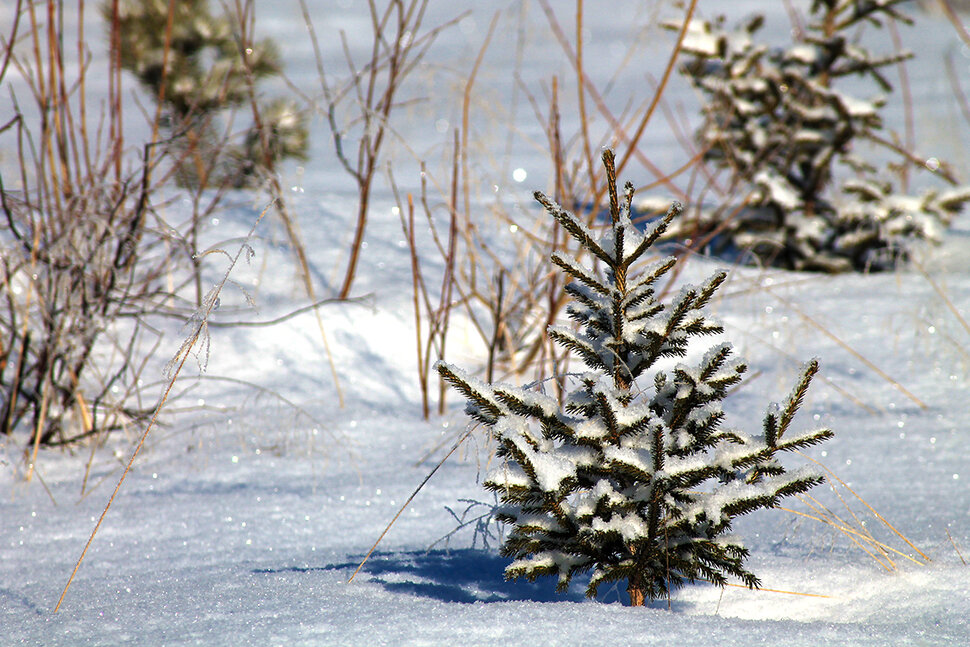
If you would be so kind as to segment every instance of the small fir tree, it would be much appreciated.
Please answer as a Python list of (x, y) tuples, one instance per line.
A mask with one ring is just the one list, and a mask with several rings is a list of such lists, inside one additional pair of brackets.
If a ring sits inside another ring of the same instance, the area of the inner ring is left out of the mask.
[[(931, 190), (918, 197), (898, 194), (889, 169), (878, 169), (855, 153), (860, 140), (886, 146), (880, 112), (886, 99), (859, 100), (839, 87), (847, 77), (866, 78), (886, 94), (893, 89), (881, 70), (912, 56), (909, 52), (878, 56), (851, 41), (849, 34), (865, 22), (877, 26), (886, 21), (912, 22), (896, 8), (905, 0), (812, 0), (804, 30), (788, 48), (770, 47), (757, 41), (764, 18), (757, 15), (733, 31), (725, 30), (722, 18), (712, 22), (696, 19), (690, 24), (682, 48), (693, 57), (682, 68), (704, 98), (704, 122), (697, 135), (706, 159), (727, 173), (732, 194), (739, 189), (751, 191), (745, 209), (738, 212), (730, 204), (731, 218), (713, 217), (728, 239), (741, 249), (750, 251), (762, 262), (790, 269), (829, 271), (890, 269), (908, 256), (914, 240), (940, 241), (940, 234), (970, 196), (966, 188), (940, 192)], [(924, 166), (902, 155), (898, 169)], [(835, 185), (839, 167), (849, 174), (849, 181)], [(942, 171), (939, 164), (933, 161), (925, 168)]]
[[(605, 275), (556, 252), (551, 260), (576, 280), (565, 288), (574, 300), (567, 311), (581, 329), (553, 325), (548, 332), (555, 341), (578, 355), (590, 370), (580, 377), (581, 387), (565, 395), (563, 406), (551, 397), (530, 388), (484, 383), (451, 365), (439, 361), (437, 371), (468, 399), (468, 414), (494, 432), (503, 464), (489, 474), (484, 486), (498, 493), (503, 504), (497, 518), (513, 527), (500, 550), (514, 561), (505, 569), (507, 579), (558, 576), (558, 591), (566, 590), (574, 574), (593, 571), (586, 593), (592, 597), (603, 582), (625, 581), (633, 606), (664, 596), (685, 583), (705, 580), (723, 586), (731, 576), (754, 588), (760, 581), (744, 567), (747, 550), (730, 532), (733, 519), (758, 509), (774, 507), (781, 498), (807, 491), (822, 479), (810, 470), (788, 473), (776, 459), (776, 454), (816, 444), (833, 435), (826, 429), (788, 436), (788, 428), (819, 365), (810, 361), (784, 406), (771, 405), (759, 436), (722, 428), (721, 401), (746, 370), (725, 342), (709, 350), (697, 366), (677, 365), (670, 374), (653, 368), (659, 359), (684, 356), (691, 338), (723, 332), (720, 326), (704, 317), (703, 310), (727, 275), (719, 271), (700, 286), (685, 286), (669, 304), (656, 299), (654, 285), (676, 265), (673, 257), (655, 261), (635, 277), (628, 270), (646, 253), (681, 209), (676, 203), (647, 233), (636, 230), (629, 216), (634, 187), (627, 183), (621, 205), (617, 195), (613, 154), (608, 150), (602, 155), (607, 171), (612, 227), (599, 242), (581, 221), (537, 191), (535, 198), (605, 269)], [(652, 392), (637, 382), (652, 370)]]

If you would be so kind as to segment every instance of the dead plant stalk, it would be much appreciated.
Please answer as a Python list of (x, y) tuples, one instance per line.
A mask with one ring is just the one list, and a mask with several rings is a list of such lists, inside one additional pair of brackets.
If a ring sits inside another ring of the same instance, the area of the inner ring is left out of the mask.
[[(271, 205), (267, 205), (260, 214), (250, 230), (246, 240), (231, 258), (229, 265), (218, 284), (204, 298), (202, 306), (194, 319), (195, 324), (191, 334), (184, 340), (169, 365), (171, 369), (171, 376), (159, 401), (155, 408), (149, 421), (133, 450), (122, 474), (90, 535), (53, 611), (58, 611), (83, 561), (85, 556), (142, 448), (160, 413), (164, 407), (187, 360), (199, 342), (208, 351), (208, 332), (209, 318), (214, 310), (218, 307), (220, 294), (228, 281), (231, 273), (244, 253), (251, 254), (252, 251), (248, 244)], [(208, 250), (203, 255), (218, 253), (229, 255), (223, 250)]]

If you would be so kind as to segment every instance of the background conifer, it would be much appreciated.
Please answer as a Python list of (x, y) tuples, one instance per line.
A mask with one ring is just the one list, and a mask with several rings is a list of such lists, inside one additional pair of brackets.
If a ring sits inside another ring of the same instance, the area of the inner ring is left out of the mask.
[[(238, 187), (258, 185), (277, 162), (285, 158), (306, 159), (308, 151), (307, 119), (292, 100), (280, 98), (259, 102), (254, 87), (258, 82), (282, 76), (282, 64), (277, 46), (271, 39), (249, 40), (251, 34), (241, 33), (251, 27), (243, 14), (234, 14), (227, 4), (221, 14), (212, 14), (208, 0), (183, 0), (173, 3), (163, 0), (122, 0), (118, 14), (121, 66), (135, 75), (153, 99), (160, 101), (176, 158), (178, 183), (188, 187), (228, 185)], [(245, 130), (239, 144), (227, 142), (226, 126), (217, 119), (219, 114), (248, 105), (260, 119)], [(103, 2), (102, 12), (107, 21), (113, 17), (113, 3)]]
[[(764, 17), (757, 15), (732, 30), (725, 29), (723, 18), (710, 22), (694, 18), (684, 41), (684, 51), (694, 56), (682, 68), (704, 99), (704, 122), (696, 135), (707, 160), (728, 174), (731, 195), (750, 194), (741, 212), (737, 204), (725, 206), (730, 219), (715, 212), (709, 219), (725, 233), (724, 239), (755, 255), (760, 262), (796, 270), (844, 271), (890, 269), (907, 257), (915, 241), (939, 242), (943, 230), (970, 197), (970, 189), (928, 190), (916, 197), (899, 193), (898, 181), (908, 170), (921, 168), (955, 184), (944, 164), (934, 159), (925, 165), (884, 136), (881, 112), (886, 96), (862, 99), (845, 91), (847, 78), (866, 79), (883, 94), (893, 91), (883, 69), (913, 56), (907, 51), (878, 56), (853, 40), (858, 28), (865, 24), (880, 26), (887, 21), (912, 22), (897, 8), (904, 1), (813, 0), (804, 24), (789, 47), (773, 47), (758, 41)], [(879, 169), (859, 154), (859, 143), (873, 144), (898, 154), (898, 164)]]
[[(612, 151), (602, 155), (607, 170), (612, 226), (600, 241), (581, 221), (537, 191), (536, 199), (606, 270), (600, 273), (558, 253), (551, 260), (575, 279), (566, 289), (574, 300), (566, 312), (580, 327), (553, 326), (549, 334), (588, 365), (577, 389), (566, 394), (562, 404), (534, 388), (485, 383), (441, 361), (436, 370), (468, 399), (468, 413), (493, 431), (503, 464), (490, 473), (484, 485), (502, 498), (499, 519), (512, 527), (501, 552), (514, 560), (506, 569), (506, 578), (557, 576), (559, 590), (566, 590), (574, 573), (593, 572), (586, 592), (591, 598), (603, 582), (626, 581), (632, 605), (642, 605), (685, 583), (703, 579), (723, 586), (731, 576), (754, 588), (760, 581), (743, 566), (748, 551), (730, 534), (732, 519), (757, 509), (772, 507), (782, 498), (806, 491), (822, 479), (809, 469), (788, 473), (775, 458), (779, 452), (810, 446), (833, 435), (826, 429), (791, 435), (788, 428), (819, 365), (810, 361), (783, 406), (770, 406), (759, 435), (721, 428), (724, 416), (720, 403), (746, 370), (725, 342), (710, 349), (696, 366), (679, 364), (669, 373), (652, 369), (659, 359), (685, 355), (690, 338), (723, 332), (720, 326), (704, 317), (703, 310), (727, 275), (719, 271), (700, 286), (685, 286), (669, 304), (656, 299), (654, 286), (675, 264), (673, 257), (655, 261), (636, 273), (629, 272), (681, 210), (676, 204), (644, 233), (636, 229), (629, 218), (634, 187), (627, 183), (621, 203), (617, 191)], [(637, 380), (651, 374), (648, 385)]]

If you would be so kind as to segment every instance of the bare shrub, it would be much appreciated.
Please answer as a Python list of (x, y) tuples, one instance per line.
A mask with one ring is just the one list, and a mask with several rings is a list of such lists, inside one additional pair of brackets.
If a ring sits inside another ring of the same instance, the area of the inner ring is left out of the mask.
[[(144, 366), (141, 343), (151, 333), (138, 316), (166, 301), (179, 286), (168, 284), (177, 248), (172, 229), (155, 214), (150, 197), (164, 179), (153, 180), (152, 145), (146, 145), (136, 163), (125, 161), (120, 76), (115, 56), (109, 62), (109, 105), (96, 129), (85, 96), (90, 60), (81, 25), (75, 34), (67, 34), (62, 13), (50, 2), (44, 17), (33, 3), (18, 3), (17, 24), (24, 32), (19, 46), (16, 32), (3, 42), (5, 58), (30, 90), (23, 105), (14, 94), (14, 117), (5, 125), (2, 134), (11, 150), (16, 150), (20, 176), (0, 178), (3, 220), (0, 224), (0, 283), (4, 297), (0, 320), (0, 433), (9, 436), (25, 430), (35, 459), (38, 446), (68, 444), (100, 432), (120, 429), (146, 412), (132, 404)], [(75, 46), (82, 63), (72, 77), (64, 63), (72, 54), (68, 44)]]
[[(141, 402), (140, 378), (154, 350), (155, 329), (146, 323), (146, 315), (185, 313), (204, 305), (198, 240), (201, 224), (222, 205), (230, 188), (267, 184), (274, 198), (282, 193), (273, 171), (280, 158), (305, 154), (306, 140), (301, 120), (281, 101), (257, 102), (256, 81), (280, 71), (270, 42), (255, 42), (252, 2), (239, 0), (214, 18), (204, 3), (106, 3), (102, 9), (109, 44), (107, 60), (94, 60), (86, 40), (84, 2), (75, 7), (76, 27), (72, 27), (56, 3), (41, 5), (20, 0), (11, 34), (3, 34), (0, 76), (16, 71), (26, 92), (11, 94), (13, 118), (0, 126), (5, 148), (15, 151), (19, 173), (0, 175), (0, 284), (4, 301), (0, 315), (0, 435), (28, 434), (32, 467), (39, 446), (64, 445), (124, 427), (151, 412), (153, 404)], [(146, 111), (149, 143), (132, 150), (123, 137), (133, 118), (123, 110), (124, 69), (133, 72), (155, 101), (155, 112)], [(161, 208), (179, 187), (189, 195), (191, 212), (184, 222), (171, 222)], [(92, 111), (86, 88), (94, 76), (109, 86), (103, 110)], [(234, 109), (251, 109), (252, 119), (243, 130), (234, 125)], [(181, 296), (194, 284), (195, 304)], [(204, 65), (210, 49), (216, 52), (212, 68)]]
[[(355, 62), (350, 52), (346, 34), (341, 30), (340, 37), (344, 49), (349, 78), (335, 82), (327, 72), (305, 0), (301, 0), (303, 16), (313, 42), (322, 94), (321, 110), (326, 116), (331, 132), (335, 153), (344, 170), (352, 177), (357, 186), (358, 200), (356, 220), (346, 268), (339, 292), (340, 298), (347, 298), (352, 290), (367, 223), (367, 215), (374, 178), (379, 168), (382, 148), (390, 135), (390, 116), (397, 106), (398, 94), (407, 77), (417, 66), (440, 32), (458, 19), (426, 30), (423, 25), (428, 0), (391, 0), (382, 8), (373, 0), (368, 1), (372, 32), (369, 58), (362, 64)], [(349, 149), (356, 141), (356, 154), (351, 153)]]

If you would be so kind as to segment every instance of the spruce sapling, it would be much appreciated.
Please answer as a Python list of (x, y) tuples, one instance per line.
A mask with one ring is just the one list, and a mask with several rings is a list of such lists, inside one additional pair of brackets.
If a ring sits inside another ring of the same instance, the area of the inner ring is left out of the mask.
[(574, 573), (593, 572), (585, 594), (593, 598), (602, 583), (626, 580), (632, 606), (640, 606), (690, 581), (705, 580), (723, 586), (731, 576), (754, 588), (760, 580), (743, 565), (749, 551), (729, 532), (734, 518), (758, 509), (774, 507), (781, 498), (807, 491), (823, 479), (809, 469), (788, 473), (776, 459), (776, 454), (813, 445), (833, 436), (828, 429), (789, 435), (788, 428), (819, 365), (810, 361), (785, 404), (770, 406), (759, 436), (721, 428), (724, 415), (720, 403), (746, 370), (726, 342), (710, 349), (697, 366), (677, 365), (671, 373), (652, 371), (652, 389), (638, 381), (662, 358), (683, 357), (691, 338), (723, 332), (720, 326), (704, 317), (703, 310), (727, 275), (719, 271), (700, 286), (685, 286), (669, 304), (657, 299), (654, 286), (677, 262), (672, 258), (657, 260), (633, 275), (630, 270), (682, 210), (677, 203), (645, 233), (635, 228), (629, 216), (634, 187), (627, 183), (621, 203), (617, 192), (613, 152), (602, 155), (607, 171), (612, 227), (599, 242), (585, 224), (537, 191), (535, 198), (606, 270), (599, 273), (558, 252), (551, 260), (575, 279), (566, 289), (574, 301), (566, 311), (580, 327), (552, 326), (549, 335), (581, 358), (589, 370), (579, 378), (580, 387), (565, 394), (563, 403), (534, 389), (485, 383), (442, 361), (435, 366), (439, 374), (467, 398), (469, 415), (492, 430), (503, 464), (489, 474), (484, 485), (502, 498), (498, 518), (512, 528), (500, 551), (513, 560), (504, 573), (508, 579), (556, 575), (560, 592), (567, 589)]

